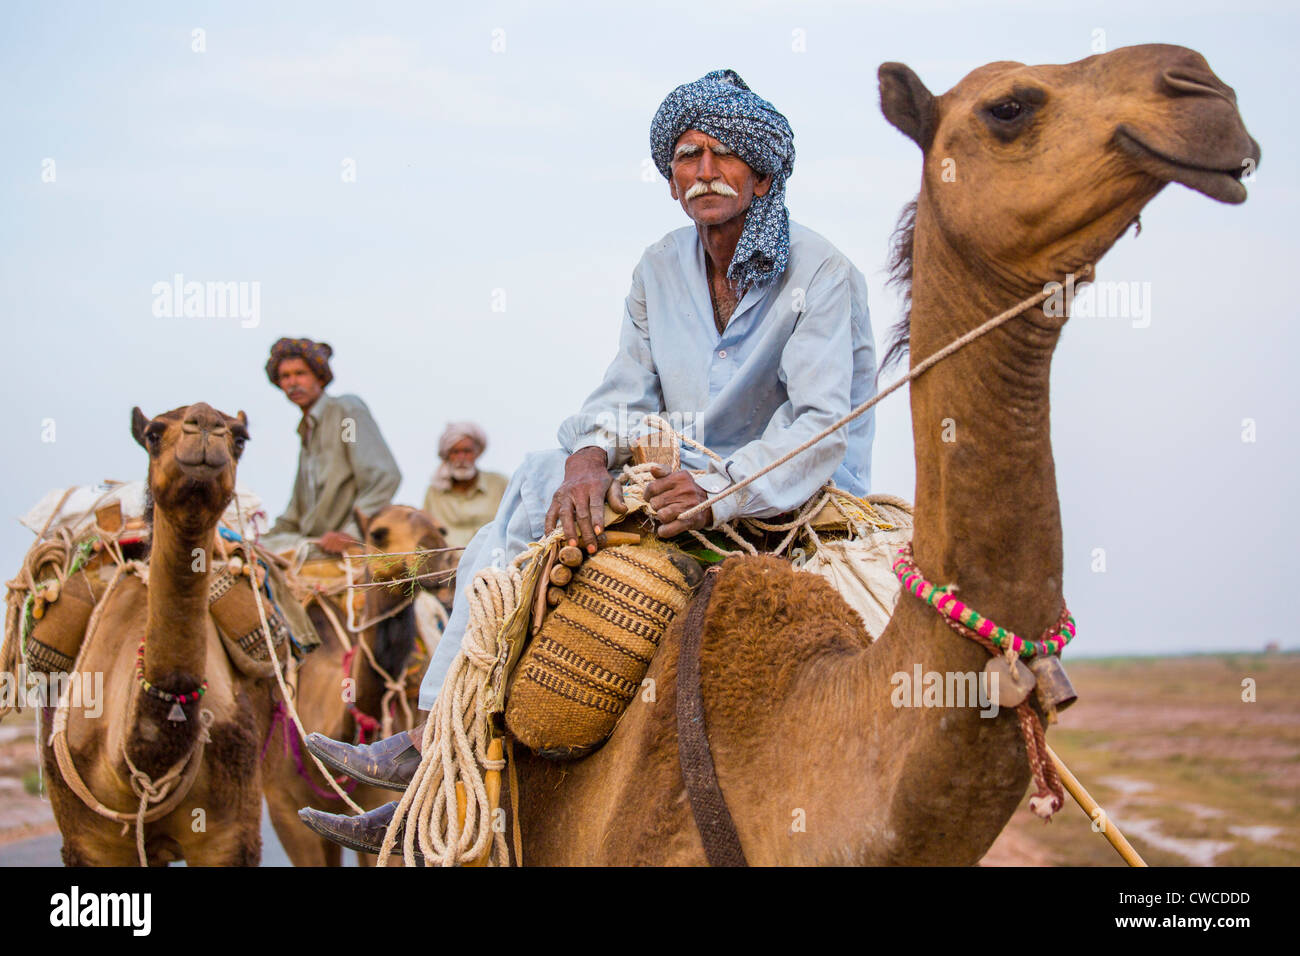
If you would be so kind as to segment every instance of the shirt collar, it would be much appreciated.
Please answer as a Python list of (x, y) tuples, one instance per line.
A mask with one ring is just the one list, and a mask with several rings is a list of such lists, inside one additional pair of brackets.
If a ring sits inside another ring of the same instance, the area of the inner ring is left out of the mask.
[(312, 432), (319, 422), (328, 397), (323, 391), (315, 402), (304, 412), (297, 428), (302, 444), (306, 446), (309, 441)]
[(736, 306), (728, 320), (726, 328), (720, 335), (717, 331), (706, 260), (707, 254), (697, 228), (693, 228), (693, 255), (691, 259), (696, 279), (694, 293), (703, 291), (703, 314), (707, 319), (707, 324), (718, 340), (734, 332), (736, 320), (753, 306), (764, 290), (758, 288), (752, 283), (746, 287), (738, 299)]

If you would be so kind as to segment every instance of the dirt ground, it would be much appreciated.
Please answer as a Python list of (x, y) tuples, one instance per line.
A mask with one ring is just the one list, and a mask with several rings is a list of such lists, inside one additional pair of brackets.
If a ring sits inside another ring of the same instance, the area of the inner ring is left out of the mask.
[[(1080, 699), (1047, 734), (1049, 743), (1148, 863), (1163, 866), (1300, 865), (1300, 654), (1243, 654), (1067, 661), (1067, 669)], [(1090, 819), (1071, 801), (1052, 823), (1044, 824), (1028, 811), (1027, 798), (983, 861), (985, 865), (1125, 865), (1100, 833), (1093, 832)]]
[[(1300, 654), (1238, 655), (1161, 658), (1119, 658), (1068, 663), (1069, 675), (1081, 698), (1048, 733), (1048, 741), (1150, 865), (1300, 865)], [(1124, 865), (1072, 800), (1049, 825), (1031, 815), (1026, 799), (983, 861), (985, 865)], [(35, 714), (28, 710), (0, 722), (0, 845), (57, 832), (48, 803), (40, 798), (35, 745)]]
[(0, 845), (46, 834), (57, 832), (49, 802), (39, 797), (41, 782), (39, 776), (35, 739), (36, 727), (34, 710), (28, 709), (21, 713), (7, 715), (0, 725)]

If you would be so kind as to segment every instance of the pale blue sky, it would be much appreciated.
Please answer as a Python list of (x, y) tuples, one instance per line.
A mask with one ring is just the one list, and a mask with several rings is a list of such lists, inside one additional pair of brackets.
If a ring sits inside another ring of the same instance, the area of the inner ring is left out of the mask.
[[(1074, 653), (1162, 652), (1300, 644), (1273, 601), (1293, 590), (1297, 395), (1292, 360), (1300, 344), (1289, 280), (1300, 257), (1294, 93), (1299, 17), (1288, 4), (898, 3), (563, 4), (481, 3), (466, 11), (435, 4), (46, 4), (0, 10), (0, 196), (3, 440), (12, 462), (0, 479), (0, 563), (12, 573), (32, 536), (13, 520), (53, 486), (144, 476), (145, 456), (128, 435), (129, 408), (138, 403), (150, 414), (199, 400), (250, 414), (252, 439), (239, 476), (277, 511), (287, 499), (296, 457), (296, 411), (262, 376), (267, 346), (283, 333), (327, 339), (336, 350), (334, 391), (361, 394), (375, 414), (405, 474), (399, 500), (418, 504), (435, 462), (435, 439), (447, 419), (477, 417), (493, 437), (484, 464), (508, 472), (527, 450), (553, 445), (555, 428), (596, 383), (612, 353), (630, 273), (644, 246), (686, 221), (658, 174), (644, 179), (649, 119), (674, 85), (728, 65), (790, 117), (799, 154), (787, 196), (793, 217), (836, 243), (867, 275), (878, 342), (897, 316), (898, 300), (882, 286), (888, 236), (900, 208), (917, 190), (920, 154), (878, 115), (875, 70), (883, 60), (907, 61), (937, 93), (987, 61), (1065, 62), (1089, 55), (1096, 28), (1110, 47), (1158, 41), (1195, 47), (1232, 87), (1265, 157), (1246, 205), (1229, 208), (1173, 185), (1147, 208), (1141, 239), (1125, 238), (1103, 263), (1103, 277), (1152, 283), (1152, 326), (1139, 330), (1123, 319), (1076, 320), (1066, 329), (1053, 372), (1054, 437), (1065, 525), (1066, 593), (1081, 629)], [(261, 323), (153, 316), (151, 287), (174, 276), (261, 283)], [(875, 489), (911, 497), (914, 478), (906, 399), (901, 394), (881, 407), (873, 470)], [(1107, 549), (1107, 573), (1089, 570), (1094, 547)], [(1241, 442), (1242, 419), (1255, 418), (1258, 441)], [(55, 419), (57, 441), (41, 442), (42, 420)], [(191, 51), (193, 29), (205, 30), (206, 53)], [(491, 311), (493, 289), (506, 291), (506, 312)], [(57, 180), (42, 183), (42, 160), (54, 159)], [(342, 182), (341, 163), (356, 161), (356, 183)], [(491, 50), (496, 29), (504, 31), (505, 52)]]

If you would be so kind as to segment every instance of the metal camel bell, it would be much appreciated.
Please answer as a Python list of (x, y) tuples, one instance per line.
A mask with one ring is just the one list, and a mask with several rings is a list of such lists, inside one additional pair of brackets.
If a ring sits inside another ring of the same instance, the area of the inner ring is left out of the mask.
[(1036, 678), (1036, 688), (1039, 704), (1046, 713), (1063, 711), (1078, 699), (1076, 694), (1057, 655), (1035, 657), (1027, 663)]

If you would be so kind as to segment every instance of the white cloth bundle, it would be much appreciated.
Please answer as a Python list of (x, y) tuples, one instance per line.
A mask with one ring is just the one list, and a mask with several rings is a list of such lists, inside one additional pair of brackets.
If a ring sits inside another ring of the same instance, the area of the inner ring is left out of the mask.
[[(97, 485), (52, 489), (18, 521), (38, 536), (45, 528), (46, 534), (59, 528), (66, 528), (75, 539), (94, 529), (96, 510), (119, 501), (124, 519), (144, 517), (146, 486), (144, 481), (119, 482), (107, 481)], [(236, 489), (237, 501), (233, 499), (223, 515), (222, 523), (234, 531), (240, 530), (236, 504), (241, 508), (249, 531), (257, 537), (270, 526), (260, 496), (237, 484)]]

